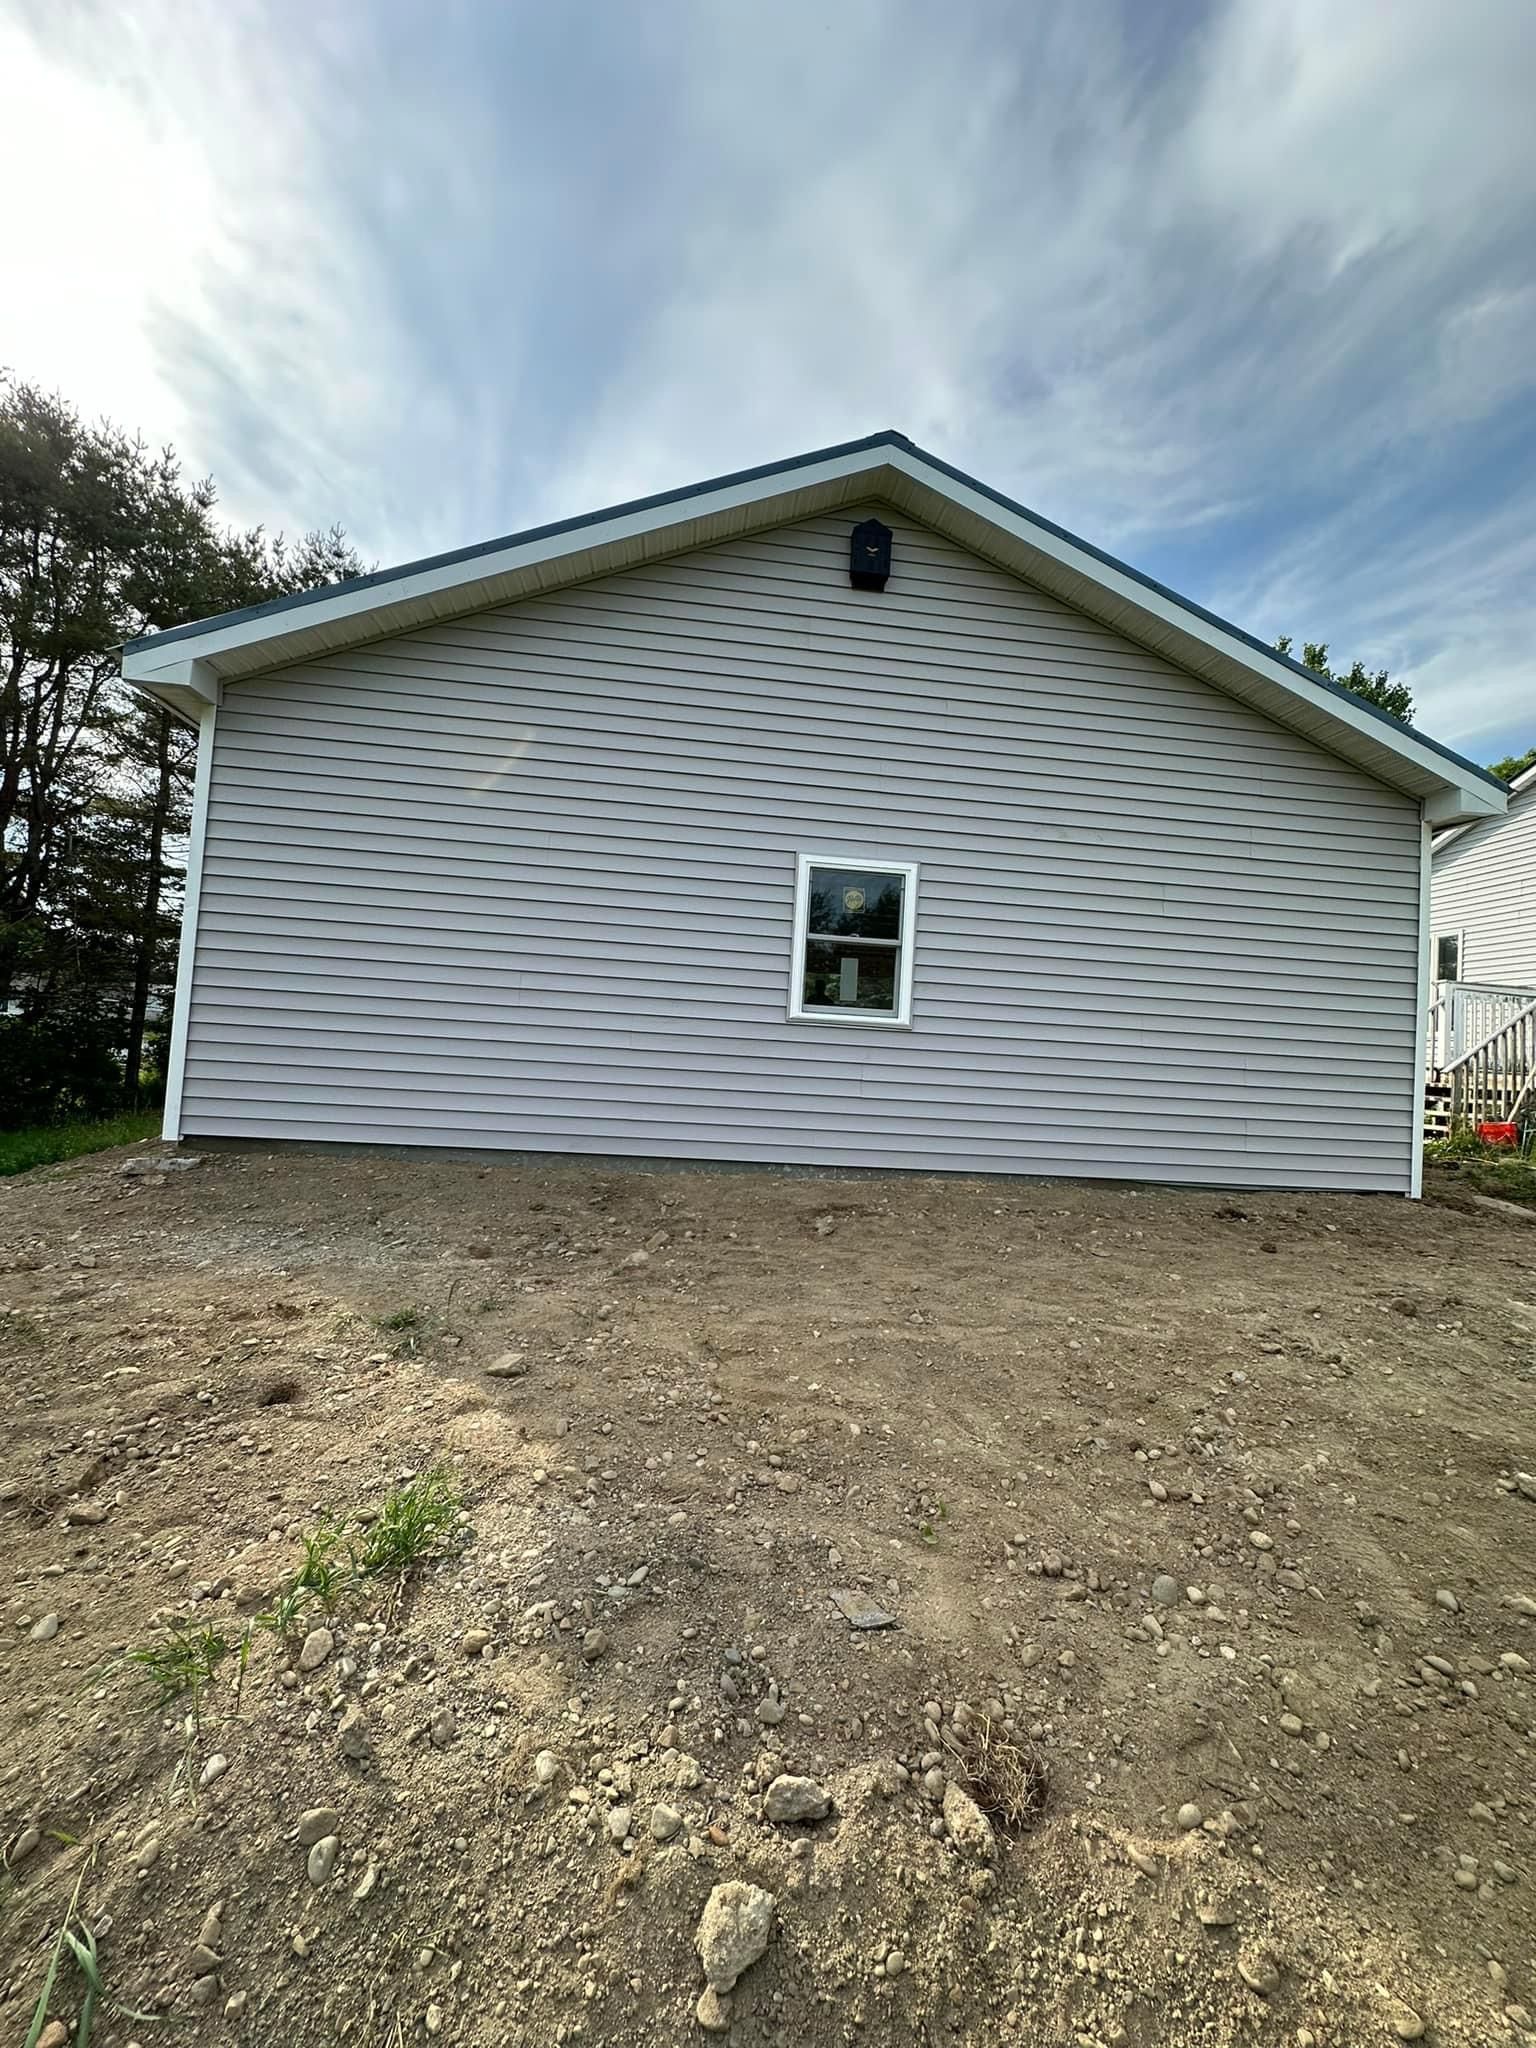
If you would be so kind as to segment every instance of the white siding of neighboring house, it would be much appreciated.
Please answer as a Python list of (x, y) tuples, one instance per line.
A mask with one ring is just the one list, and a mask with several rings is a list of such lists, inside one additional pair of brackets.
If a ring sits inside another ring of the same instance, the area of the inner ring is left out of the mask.
[(1447, 842), (1433, 855), (1431, 896), (1431, 961), (1435, 958), (1434, 943), (1442, 934), (1462, 933), (1460, 981), (1522, 990), (1536, 988), (1536, 782), (1514, 793), (1504, 816), (1470, 827)]
[[(873, 1165), (1407, 1191), (1416, 1136), (1419, 828), (1417, 804), (998, 569), (895, 515), (895, 571), (884, 595), (848, 586), (849, 513), (801, 523), (227, 687), (217, 724), (183, 1105), (182, 1132), (855, 1166)], [(920, 865), (912, 1029), (786, 1022), (795, 857), (800, 850), (848, 852)]]

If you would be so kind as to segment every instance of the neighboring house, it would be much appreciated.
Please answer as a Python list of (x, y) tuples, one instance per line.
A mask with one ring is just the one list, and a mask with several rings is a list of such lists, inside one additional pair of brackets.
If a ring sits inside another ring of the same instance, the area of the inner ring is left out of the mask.
[(1435, 980), (1504, 989), (1536, 990), (1536, 767), (1532, 766), (1515, 779), (1505, 815), (1438, 833), (1433, 848), (1431, 910), (1432, 970)]
[(166, 1134), (479, 1147), (524, 1151), (1417, 1191), (1429, 828), (1499, 815), (1505, 789), (1480, 769), (890, 433), (158, 635), (126, 650), (125, 676), (202, 724)]
[[(1432, 1083), (1432, 1122), (1454, 1121), (1461, 1112), (1502, 1114), (1528, 1099), (1536, 1051), (1536, 777), (1534, 766), (1515, 778), (1505, 814), (1442, 831), (1433, 842), (1430, 922), (1432, 994), (1426, 1057)], [(1483, 1072), (1468, 1097), (1433, 1083), (1480, 1052)]]

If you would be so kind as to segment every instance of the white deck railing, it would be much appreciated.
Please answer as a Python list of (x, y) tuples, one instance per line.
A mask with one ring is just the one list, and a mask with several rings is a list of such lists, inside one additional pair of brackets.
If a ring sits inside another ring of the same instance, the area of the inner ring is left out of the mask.
[(1483, 1041), (1444, 1068), (1443, 1079), (1450, 1084), (1449, 1116), (1451, 1129), (1488, 1122), (1519, 1122), (1536, 1089), (1536, 1000), (1514, 1013)]
[(1513, 989), (1457, 982), (1435, 982), (1432, 987), (1427, 1029), (1426, 1066), (1431, 1075), (1446, 1069), (1489, 1040), (1536, 1000), (1536, 988)]

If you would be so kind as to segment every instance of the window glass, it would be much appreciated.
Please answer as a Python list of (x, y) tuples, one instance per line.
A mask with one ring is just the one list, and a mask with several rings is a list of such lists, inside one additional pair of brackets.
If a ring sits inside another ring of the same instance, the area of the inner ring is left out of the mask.
[(1437, 942), (1435, 978), (1439, 980), (1454, 981), (1460, 979), (1460, 936), (1454, 933), (1440, 936)]
[(802, 1001), (806, 1009), (856, 1009), (896, 1015), (899, 947), (848, 940), (819, 940), (813, 937), (807, 940), (804, 967)]
[(811, 866), (809, 882), (807, 929), (809, 936), (832, 936), (884, 940), (895, 944), (901, 937), (904, 882), (903, 875), (856, 868)]

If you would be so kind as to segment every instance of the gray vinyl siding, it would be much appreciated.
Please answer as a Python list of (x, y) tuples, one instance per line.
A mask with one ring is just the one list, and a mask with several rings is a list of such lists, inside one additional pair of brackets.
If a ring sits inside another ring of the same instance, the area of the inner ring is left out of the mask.
[[(1414, 1129), (1419, 822), (1415, 803), (980, 559), (893, 515), (896, 572), (883, 596), (847, 585), (849, 513), (793, 525), (227, 687), (217, 722), (183, 1103), (183, 1132), (717, 1159), (1134, 1177), (1199, 1183), (1407, 1189)], [(786, 1021), (795, 856), (804, 849), (919, 863), (912, 1029)]]
[(1474, 826), (1438, 851), (1432, 861), (1431, 934), (1463, 933), (1460, 980), (1520, 990), (1536, 987), (1536, 785), (1515, 793), (1504, 816)]

